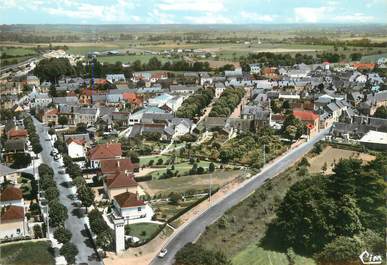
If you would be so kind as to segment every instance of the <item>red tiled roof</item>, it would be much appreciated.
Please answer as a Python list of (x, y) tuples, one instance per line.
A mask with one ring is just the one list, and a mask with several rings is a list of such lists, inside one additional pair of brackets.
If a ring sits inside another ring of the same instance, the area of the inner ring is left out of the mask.
[(371, 70), (375, 68), (375, 64), (371, 63), (355, 63), (351, 65), (357, 69), (371, 69)]
[(87, 142), (83, 139), (74, 139), (70, 137), (70, 139), (69, 137), (66, 141), (67, 145), (68, 145), (73, 142), (79, 145), (83, 145)]
[(108, 143), (106, 144), (100, 144), (90, 150), (89, 154), (89, 158), (92, 160), (108, 159), (112, 159), (117, 157), (122, 156), (122, 152), (121, 145), (120, 143)]
[(155, 72), (151, 74), (151, 78), (160, 79), (160, 78), (167, 77), (167, 73), (165, 72)]
[(114, 198), (117, 202), (121, 208), (136, 207), (145, 205), (144, 201), (138, 199), (136, 194), (130, 193), (131, 192), (127, 192), (114, 196)]
[(1, 214), (1, 220), (2, 222), (7, 221), (19, 220), (24, 219), (24, 208), (19, 206), (14, 206), (13, 205), (5, 207), (5, 211)]
[(51, 115), (58, 114), (59, 110), (58, 112), (58, 109), (51, 109), (46, 111), (46, 115)]
[(25, 129), (21, 129), (13, 128), (7, 132), (7, 134), (9, 138), (18, 137), (27, 137), (28, 133)]
[(18, 188), (11, 186), (7, 186), (2, 192), (1, 190), (0, 201), (5, 201), (20, 200), (23, 198), (22, 193), (22, 191)]
[(134, 175), (129, 173), (125, 173), (124, 171), (118, 171), (117, 170), (116, 175), (107, 177), (106, 179), (106, 183), (109, 189), (110, 188), (118, 188), (133, 187), (137, 187), (138, 185), (136, 181), (134, 179)]
[(109, 174), (115, 174), (116, 171), (125, 171), (133, 172), (135, 168), (136, 169), (139, 168), (139, 164), (133, 163), (130, 159), (126, 158), (121, 158), (123, 159), (113, 159), (101, 160), (101, 171), (104, 175)]
[(311, 111), (297, 110), (293, 110), (293, 114), (294, 116), (302, 121), (314, 121), (319, 119), (319, 116)]

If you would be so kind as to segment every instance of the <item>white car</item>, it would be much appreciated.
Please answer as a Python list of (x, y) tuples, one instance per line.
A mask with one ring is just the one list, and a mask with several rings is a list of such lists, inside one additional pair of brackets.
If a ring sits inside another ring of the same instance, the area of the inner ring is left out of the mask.
[(167, 249), (162, 249), (159, 254), (158, 257), (161, 258), (165, 257), (168, 252)]

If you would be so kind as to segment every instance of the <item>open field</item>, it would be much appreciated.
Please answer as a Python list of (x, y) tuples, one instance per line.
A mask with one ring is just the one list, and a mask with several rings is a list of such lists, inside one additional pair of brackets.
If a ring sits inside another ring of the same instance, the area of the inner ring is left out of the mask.
[[(192, 164), (187, 163), (189, 162), (186, 162), (182, 163), (175, 163), (174, 166), (175, 169), (173, 169), (178, 171), (180, 175), (184, 175), (189, 173), (188, 172), (192, 169)], [(154, 179), (157, 178), (158, 178), (164, 173), (167, 171), (167, 167), (163, 168), (155, 168), (155, 170), (147, 175), (152, 175)], [(198, 168), (199, 167), (203, 167), (205, 170), (208, 169), (210, 162), (205, 161), (201, 161), (197, 163)], [(168, 167), (169, 169), (172, 167)], [(157, 161), (156, 159), (155, 163)]]
[(314, 157), (309, 160), (310, 166), (309, 172), (313, 174), (314, 173), (321, 173), (323, 165), (326, 163), (327, 169), (323, 174), (332, 174), (332, 170), (334, 163), (339, 161), (341, 159), (346, 159), (351, 157), (359, 159), (365, 161), (372, 161), (376, 157), (365, 153), (360, 153), (355, 151), (333, 148), (328, 146), (317, 156)]
[[(205, 190), (209, 188), (210, 180), (210, 174), (203, 174), (201, 175), (192, 175), (188, 176), (176, 177), (165, 179), (160, 179), (143, 182), (140, 183), (143, 188), (149, 195), (153, 196), (156, 194), (163, 194), (167, 195), (173, 192), (183, 193), (184, 192)], [(212, 182), (212, 186), (214, 189), (230, 181), (239, 175), (241, 171), (237, 170), (221, 171), (220, 170), (213, 173)]]
[(29, 241), (31, 242), (15, 243), (0, 246), (0, 264), (9, 265), (55, 265), (55, 260), (50, 251), (49, 243), (45, 241), (41, 241), (35, 242)]
[(182, 210), (190, 206), (202, 197), (191, 197), (189, 198), (188, 198), (184, 201), (178, 203), (180, 204), (177, 205), (171, 204), (167, 202), (158, 202), (152, 203), (152, 207), (155, 211), (155, 215), (158, 221), (159, 220), (167, 220), (175, 215)]
[(31, 48), (13, 47), (3, 47), (0, 50), (0, 52), (1, 54), (5, 53), (6, 55), (13, 56), (23, 56), (27, 55), (36, 54), (36, 52), (35, 50)]
[(101, 56), (97, 57), (98, 61), (105, 63), (109, 63), (112, 64), (118, 61), (122, 62), (123, 63), (132, 63), (137, 60), (139, 60), (143, 63), (147, 63), (152, 57), (156, 57), (160, 62), (164, 63), (168, 61), (173, 61), (173, 59), (155, 55), (149, 54), (145, 54), (141, 55), (126, 55), (106, 56)]
[(387, 53), (380, 53), (382, 54), (371, 55), (363, 56), (361, 59), (362, 62), (366, 62), (375, 63), (378, 59), (383, 57), (387, 57)]
[[(285, 253), (282, 253), (263, 249), (263, 248), (259, 247), (255, 244), (250, 244), (247, 248), (240, 252), (235, 256), (233, 257), (232, 262), (233, 265), (247, 265), (245, 264), (254, 265), (290, 265), (289, 261)], [(314, 265), (316, 264), (313, 259), (307, 258), (297, 255), (296, 254), (295, 260), (295, 264), (300, 265)]]

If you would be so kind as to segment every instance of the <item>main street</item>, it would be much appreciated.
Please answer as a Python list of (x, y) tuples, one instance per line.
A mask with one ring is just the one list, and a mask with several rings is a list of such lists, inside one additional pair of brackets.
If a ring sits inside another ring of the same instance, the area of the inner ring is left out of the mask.
[(229, 209), (236, 205), (253, 192), (264, 184), (266, 180), (273, 178), (291, 166), (312, 149), (315, 144), (326, 136), (330, 129), (326, 129), (305, 143), (292, 150), (283, 156), (268, 164), (256, 175), (255, 175), (248, 180), (239, 188), (218, 202), (214, 204), (206, 211), (185, 225), (175, 234), (171, 237), (164, 247), (169, 251), (163, 259), (155, 257), (151, 263), (151, 265), (168, 265), (173, 264), (175, 254), (187, 243), (195, 241), (205, 229), (206, 227), (214, 222), (219, 218)]
[(45, 140), (50, 138), (48, 132), (48, 128), (33, 117), (34, 124), (39, 135), (41, 144), (43, 149), (41, 156), (42, 162), (50, 166), (54, 172), (54, 179), (56, 182), (60, 193), (59, 200), (68, 210), (68, 218), (65, 222), (65, 226), (72, 234), (71, 242), (77, 246), (79, 253), (76, 257), (76, 264), (84, 264), (99, 265), (103, 263), (96, 260), (96, 254), (86, 233), (86, 222), (85, 217), (78, 217), (79, 208), (73, 206), (74, 201), (70, 198), (76, 194), (76, 189), (74, 186), (68, 185), (71, 180), (68, 174), (59, 174), (59, 171), (63, 170), (63, 163), (62, 159), (56, 161), (51, 157), (50, 153), (53, 149), (53, 145), (52, 141)]

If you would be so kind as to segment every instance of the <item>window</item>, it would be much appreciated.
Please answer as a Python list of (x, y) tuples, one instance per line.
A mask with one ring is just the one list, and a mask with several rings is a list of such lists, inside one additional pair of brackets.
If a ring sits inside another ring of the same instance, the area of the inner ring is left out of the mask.
[(139, 213), (142, 209), (141, 207), (138, 207), (138, 208)]
[(22, 230), (18, 229), (16, 230), (17, 234), (20, 234), (22, 232), (20, 231)]

